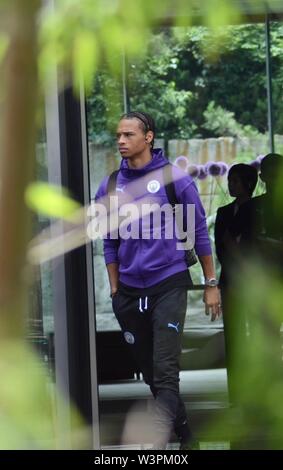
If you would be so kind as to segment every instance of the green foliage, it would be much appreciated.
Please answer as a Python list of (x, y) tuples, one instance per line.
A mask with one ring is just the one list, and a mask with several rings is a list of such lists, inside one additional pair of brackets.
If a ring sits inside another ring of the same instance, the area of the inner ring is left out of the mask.
[[(253, 135), (257, 132), (263, 133), (267, 131), (267, 113), (265, 47), (265, 37), (264, 24), (229, 26), (215, 32), (205, 27), (177, 28), (155, 30), (144, 47), (146, 54), (138, 60), (129, 59), (127, 74), (127, 85), (131, 109), (145, 110), (155, 115), (159, 137), (173, 138), (216, 137), (220, 135), (245, 136)], [(119, 113), (112, 111), (110, 120), (108, 107), (123, 109), (123, 89), (121, 79), (113, 78), (106, 70), (97, 76), (100, 87), (95, 86), (89, 101), (89, 127), (91, 138), (97, 141), (110, 142), (111, 129)], [(283, 104), (282, 100), (283, 72), (282, 54), (283, 28), (279, 23), (273, 23), (271, 30), (271, 43), (275, 132), (283, 134)], [(116, 93), (115, 99), (104, 91), (105, 84)]]
[(238, 123), (235, 118), (233, 112), (228, 111), (220, 106), (216, 106), (214, 101), (209, 103), (207, 108), (204, 113), (205, 123), (204, 121), (203, 127), (209, 131), (210, 131), (213, 136), (226, 136), (241, 137), (255, 135), (257, 134), (256, 130), (249, 126), (248, 125), (244, 126)]
[(2, 33), (0, 33), (0, 63), (7, 50), (8, 44), (8, 40), (6, 36)]
[[(177, 138), (185, 138), (189, 135), (193, 135), (194, 127), (193, 123), (188, 123), (186, 117), (188, 107), (189, 108), (193, 95), (190, 90), (180, 89), (175, 80), (175, 71), (178, 67), (178, 58), (168, 45), (161, 46), (161, 43), (157, 43), (162, 47), (161, 51), (156, 51), (152, 48), (148, 59), (146, 65), (144, 63), (132, 64), (129, 74), (129, 89), (131, 109), (146, 110), (154, 115), (156, 120), (157, 129), (160, 129), (159, 137), (167, 136), (173, 133)], [(167, 60), (164, 64), (164, 56), (167, 56)]]
[[(40, 27), (40, 74), (43, 81), (49, 78), (55, 65), (60, 65), (72, 75), (75, 86), (79, 92), (80, 81), (82, 77), (88, 92), (97, 69), (106, 65), (112, 76), (119, 76), (120, 65), (118, 61), (113, 60), (113, 53), (116, 58), (125, 47), (130, 58), (141, 57), (146, 50), (144, 46), (147, 40), (151, 28), (157, 25), (166, 17), (171, 16), (173, 23), (178, 24), (185, 11), (186, 24), (190, 25), (192, 21), (192, 12), (195, 7), (194, 0), (177, 0), (174, 5), (174, 15), (172, 15), (172, 4), (171, 0), (126, 0), (109, 1), (101, 0), (56, 0), (56, 8), (46, 8)], [(203, 0), (203, 18), (205, 23), (215, 29), (234, 20), (240, 16), (239, 10), (235, 9), (229, 0)], [(216, 2), (221, 3), (217, 10), (212, 6)]]
[(113, 138), (116, 128), (117, 122), (123, 111), (122, 88), (121, 84), (118, 79), (109, 77), (106, 71), (101, 71), (96, 77), (93, 90), (87, 101), (88, 119), (89, 139), (99, 144), (107, 145), (111, 146), (113, 143)]
[(67, 220), (73, 217), (74, 213), (81, 206), (67, 195), (69, 194), (61, 188), (42, 182), (37, 182), (29, 185), (26, 191), (25, 197), (27, 205), (36, 212), (51, 217), (61, 218)]
[(69, 407), (61, 393), (57, 391), (58, 404), (61, 412), (70, 413), (74, 430), (73, 435), (64, 430), (64, 445), (60, 440), (56, 409), (55, 396), (52, 396), (51, 387), (47, 385), (47, 371), (37, 357), (32, 349), (22, 340), (4, 341), (2, 337), (1, 345), (0, 366), (3, 379), (0, 391), (1, 414), (0, 433), (0, 449), (27, 450), (69, 448), (68, 438), (72, 437), (75, 443), (74, 448), (85, 448), (89, 439), (88, 430), (74, 406)]

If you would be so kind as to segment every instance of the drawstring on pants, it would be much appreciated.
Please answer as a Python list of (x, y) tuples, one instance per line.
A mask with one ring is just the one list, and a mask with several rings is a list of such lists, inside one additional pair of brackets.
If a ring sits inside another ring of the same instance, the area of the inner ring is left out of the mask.
[(144, 299), (144, 306), (142, 305), (143, 301), (143, 299), (141, 296), (139, 299), (139, 310), (140, 312), (144, 312), (144, 310), (147, 310), (148, 306), (148, 298), (147, 295)]

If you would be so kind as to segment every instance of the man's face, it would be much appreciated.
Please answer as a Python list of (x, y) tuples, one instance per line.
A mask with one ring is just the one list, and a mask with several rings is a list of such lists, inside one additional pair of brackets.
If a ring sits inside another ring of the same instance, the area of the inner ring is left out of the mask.
[(131, 158), (140, 155), (149, 147), (149, 143), (151, 139), (152, 132), (150, 130), (146, 135), (144, 132), (141, 124), (138, 119), (135, 118), (131, 119), (123, 119), (119, 122), (117, 130), (117, 142), (120, 153), (123, 158)]

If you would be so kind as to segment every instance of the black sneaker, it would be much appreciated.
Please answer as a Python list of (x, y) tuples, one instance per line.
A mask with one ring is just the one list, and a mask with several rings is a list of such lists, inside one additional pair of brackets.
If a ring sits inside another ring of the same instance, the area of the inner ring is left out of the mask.
[(199, 441), (198, 441), (195, 439), (187, 441), (180, 441), (180, 445), (179, 450), (200, 450), (200, 446)]

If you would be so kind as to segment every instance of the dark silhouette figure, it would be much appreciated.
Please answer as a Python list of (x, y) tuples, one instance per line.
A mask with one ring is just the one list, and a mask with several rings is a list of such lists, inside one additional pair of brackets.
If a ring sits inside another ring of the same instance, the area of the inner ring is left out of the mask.
[[(244, 391), (242, 403), (247, 426), (253, 426), (253, 436), (257, 432), (259, 436), (260, 448), (282, 448), (282, 392), (283, 388), (282, 349), (282, 342), (280, 336), (280, 330), (282, 323), (282, 312), (281, 295), (283, 275), (283, 209), (282, 194), (283, 156), (272, 153), (265, 156), (261, 162), (260, 177), (266, 187), (265, 193), (248, 201), (240, 206), (235, 222), (231, 229), (232, 237), (239, 240), (239, 251), (246, 265), (249, 275), (245, 276), (245, 270), (241, 270), (246, 293), (250, 290), (251, 298), (242, 300), (238, 289), (234, 301), (238, 297), (239, 310), (244, 310), (247, 316), (248, 330), (248, 335), (245, 347), (238, 343), (235, 356), (237, 364), (233, 369), (233, 374), (237, 380), (238, 392)], [(254, 390), (254, 396), (248, 394), (250, 390)], [(259, 280), (258, 291), (255, 289)]]
[(245, 220), (246, 212), (242, 213), (241, 224), (239, 227), (238, 214), (241, 207), (251, 199), (252, 195), (257, 183), (257, 171), (254, 167), (242, 163), (233, 165), (228, 174), (228, 186), (230, 195), (235, 198), (233, 202), (225, 206), (218, 208), (215, 225), (215, 237), (216, 253), (221, 266), (220, 285), (222, 301), (223, 317), (225, 340), (226, 362), (229, 395), (230, 403), (237, 403), (236, 393), (234, 390), (235, 380), (233, 376), (234, 371), (233, 356), (238, 339), (242, 338), (242, 344), (245, 344), (246, 334), (246, 320), (244, 315), (241, 311), (237, 311), (236, 318), (229, 307), (233, 297), (233, 273), (237, 270), (238, 264), (239, 249), (241, 248), (241, 241), (242, 223), (245, 227), (248, 220)]
[[(270, 153), (264, 157), (261, 163), (260, 176), (266, 187), (266, 192), (244, 204), (239, 211), (237, 218), (237, 223), (234, 227), (234, 234), (238, 235), (241, 239), (241, 243), (246, 249), (250, 256), (257, 260), (264, 271), (269, 271), (274, 278), (282, 281), (283, 277), (283, 212), (282, 193), (280, 181), (282, 181), (283, 173), (283, 158), (280, 154)], [(269, 333), (274, 330), (272, 336), (273, 345), (277, 344), (278, 356), (281, 362), (280, 329), (282, 318), (274, 319), (269, 318), (268, 312), (263, 312), (262, 320), (265, 321)], [(253, 334), (253, 326), (251, 320), (250, 333)]]
[(283, 208), (280, 185), (279, 183), (283, 175), (283, 157), (278, 154), (270, 153), (264, 157), (261, 163), (260, 176), (266, 187), (266, 192), (250, 201), (242, 206), (238, 218), (238, 233), (240, 230), (242, 240), (248, 244), (250, 249), (255, 250), (255, 253), (263, 259), (268, 257), (268, 262), (274, 264), (278, 269), (282, 271), (282, 256), (280, 256), (280, 247), (282, 246), (283, 234)]

